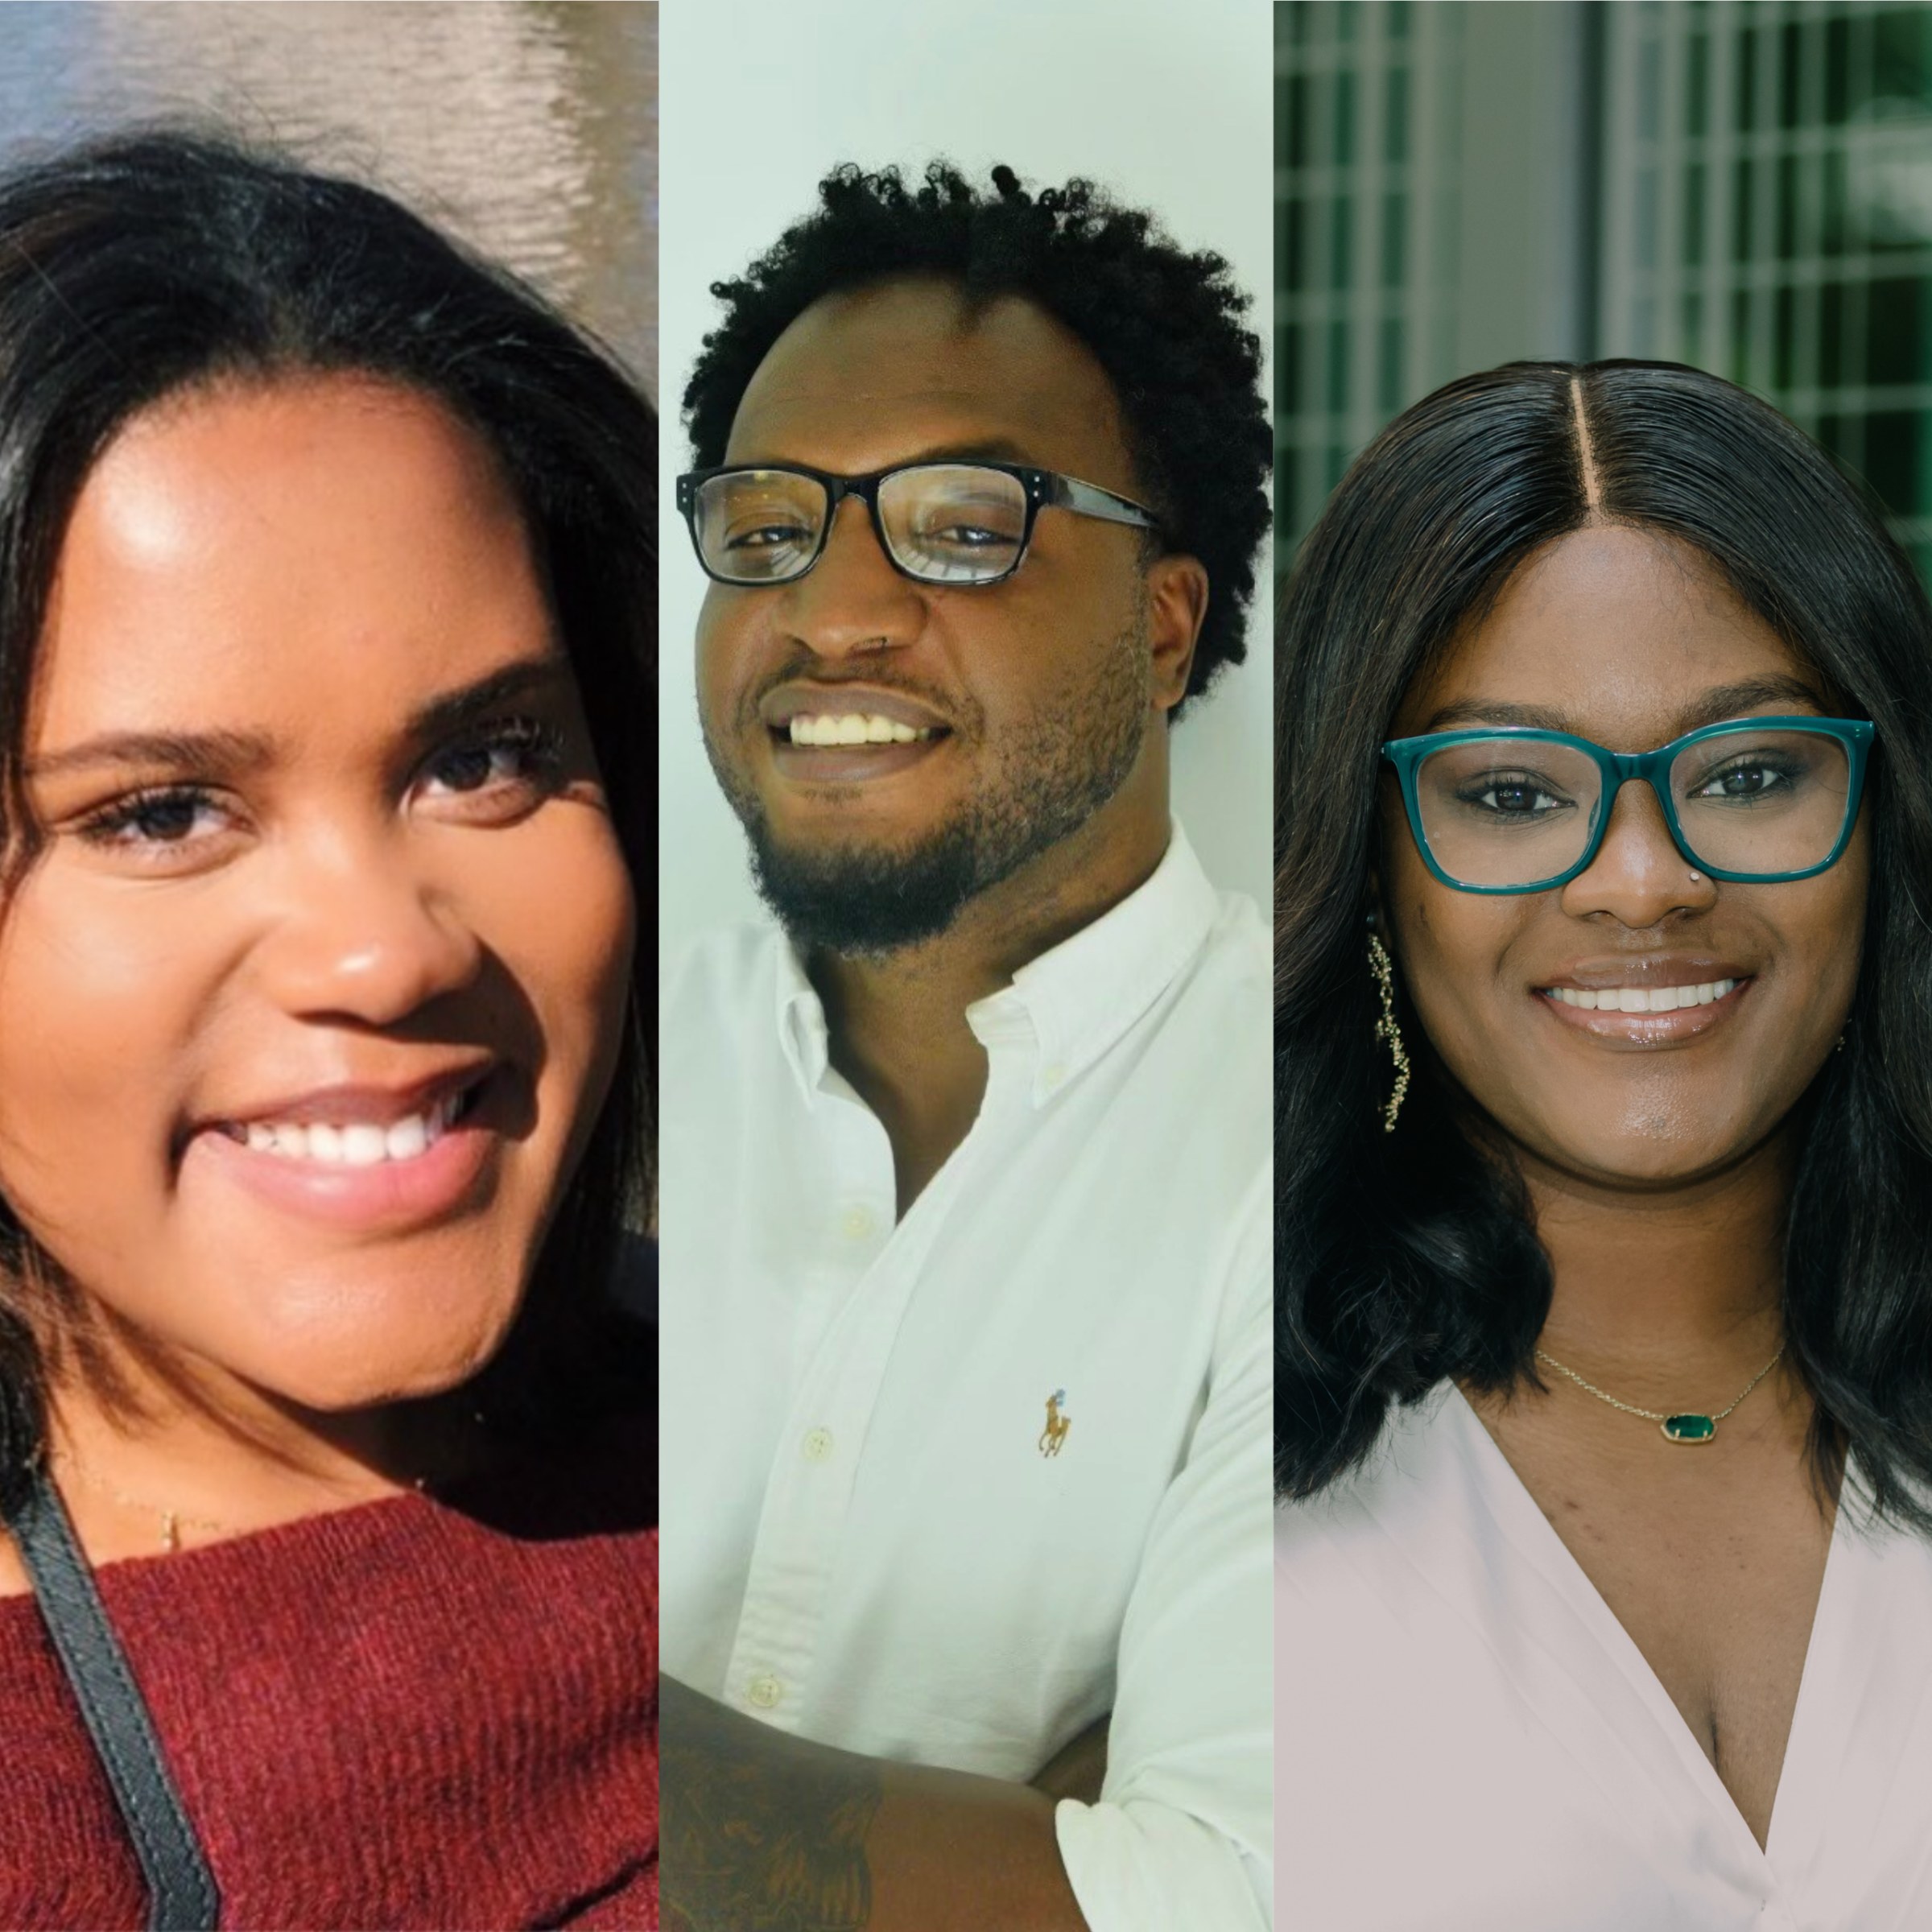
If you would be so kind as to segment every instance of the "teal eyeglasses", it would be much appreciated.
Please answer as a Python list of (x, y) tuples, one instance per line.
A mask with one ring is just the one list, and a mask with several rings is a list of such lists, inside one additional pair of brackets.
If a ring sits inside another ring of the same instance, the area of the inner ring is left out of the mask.
[(1598, 855), (1620, 787), (1637, 780), (1652, 787), (1677, 848), (1690, 864), (1717, 881), (1756, 883), (1800, 880), (1829, 869), (1842, 855), (1856, 817), (1874, 727), (1868, 721), (1780, 716), (1732, 720), (1695, 730), (1645, 754), (1620, 753), (1568, 733), (1514, 728), (1463, 729), (1389, 741), (1381, 749), (1398, 777), (1409, 824), (1424, 863), (1441, 883), (1464, 892), (1509, 894), (1558, 888), (1583, 873)]

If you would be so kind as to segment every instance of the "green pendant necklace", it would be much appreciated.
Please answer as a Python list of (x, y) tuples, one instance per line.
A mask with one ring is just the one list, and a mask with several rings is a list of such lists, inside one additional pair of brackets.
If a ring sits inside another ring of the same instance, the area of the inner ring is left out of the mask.
[(1537, 1359), (1600, 1401), (1624, 1413), (1658, 1422), (1664, 1436), (1672, 1443), (1699, 1444), (1714, 1439), (1717, 1423), (1728, 1418), (1774, 1368), (1785, 1352), (1782, 1343), (1775, 1354), (1752, 1378), (1728, 1406), (1714, 1414), (1692, 1412), (1667, 1414), (1647, 1410), (1622, 1402), (1594, 1385), (1538, 1348), (1534, 1351)]

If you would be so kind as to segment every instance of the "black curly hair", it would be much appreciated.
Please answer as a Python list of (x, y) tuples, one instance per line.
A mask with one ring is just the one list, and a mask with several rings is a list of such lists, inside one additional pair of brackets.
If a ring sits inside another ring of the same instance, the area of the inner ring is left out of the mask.
[(1254, 589), (1254, 558), (1271, 520), (1265, 489), (1273, 453), (1260, 382), (1261, 344), (1240, 320), (1249, 303), (1219, 254), (1183, 251), (1144, 212), (1121, 208), (1083, 179), (1029, 193), (1009, 167), (993, 167), (991, 192), (976, 189), (953, 164), (935, 159), (914, 187), (893, 167), (871, 173), (844, 164), (819, 183), (819, 209), (793, 225), (738, 279), (712, 285), (726, 314), (705, 341), (683, 394), (683, 415), (698, 467), (721, 463), (735, 412), (757, 369), (791, 322), (824, 295), (902, 275), (935, 275), (957, 283), (971, 300), (1018, 295), (1037, 303), (1079, 336), (1103, 367), (1120, 398), (1133, 461), (1170, 549), (1199, 558), (1209, 575), (1210, 600), (1190, 675), (1188, 696), (1204, 690), (1221, 666), (1245, 656), (1245, 613)]

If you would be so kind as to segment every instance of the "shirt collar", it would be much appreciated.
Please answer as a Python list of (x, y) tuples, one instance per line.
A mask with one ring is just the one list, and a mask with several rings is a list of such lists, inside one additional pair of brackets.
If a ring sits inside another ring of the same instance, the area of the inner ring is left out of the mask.
[(1038, 1049), (1031, 1097), (1035, 1108), (1043, 1105), (1111, 1048), (1154, 1005), (1203, 944), (1220, 913), (1219, 897), (1177, 821), (1166, 852), (1150, 878), (1105, 914), (1016, 972), (1012, 985), (976, 1003), (967, 1013), (968, 1022), (990, 1051), (995, 1038), (1009, 1037), (1013, 1018), (1023, 1013)]
[[(1017, 1042), (1031, 1046), (1036, 1055), (1032, 1088), (1034, 1106), (1043, 1106), (1120, 1039), (1153, 1005), (1203, 944), (1219, 914), (1219, 898), (1179, 824), (1174, 822), (1166, 852), (1148, 880), (1101, 916), (1019, 969), (1010, 985), (969, 1007), (967, 1022), (989, 1051)], [(793, 945), (782, 939), (778, 949), (776, 1016), (782, 1053), (809, 1104), (819, 1088), (829, 1065), (829, 1038), (823, 1005)]]
[(790, 938), (780, 934), (778, 950), (776, 1015), (782, 1051), (809, 1106), (812, 1104), (829, 1064), (829, 1036), (822, 1003)]

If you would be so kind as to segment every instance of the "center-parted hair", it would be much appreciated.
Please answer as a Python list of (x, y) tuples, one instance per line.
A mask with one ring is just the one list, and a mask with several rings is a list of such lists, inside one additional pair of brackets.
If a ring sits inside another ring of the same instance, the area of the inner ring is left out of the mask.
[(1412, 683), (1538, 547), (1596, 520), (1643, 527), (1694, 547), (1847, 708), (1877, 727), (1866, 798), (1873, 856), (1860, 969), (1843, 1051), (1829, 1055), (1800, 1103), (1783, 1287), (1789, 1358), (1814, 1395), (1814, 1464), (1828, 1479), (1848, 1451), (1893, 1515), (1932, 1534), (1932, 612), (1914, 572), (1872, 509), (1820, 450), (1771, 407), (1718, 378), (1677, 365), (1518, 363), (1449, 384), (1389, 424), (1351, 468), (1304, 546), (1281, 605), (1277, 720), (1277, 1477), (1284, 1494), (1307, 1496), (1361, 1460), (1397, 1405), (1418, 1401), (1450, 1377), (1492, 1390), (1535, 1378), (1533, 1349), (1550, 1304), (1552, 1276), (1520, 1183), (1469, 1142), (1457, 1122), (1464, 1108), (1397, 981), (1398, 1018), (1417, 1062), (1414, 1089), (1393, 1134), (1381, 1127), (1389, 1062), (1373, 1034), (1378, 1008), (1364, 952), (1378, 831), (1379, 747)]
[[(385, 194), (208, 134), (155, 130), (68, 150), (0, 178), (0, 847), (13, 877), (32, 864), (37, 836), (20, 775), (23, 745), (39, 636), (69, 514), (90, 470), (114, 436), (145, 408), (202, 386), (345, 372), (390, 382), (439, 400), (490, 447), (520, 504), (584, 704), (621, 848), (641, 893), (655, 877), (656, 421), (650, 403), (613, 357), (514, 276), (471, 255)], [(601, 1311), (617, 1249), (648, 1189), (652, 1146), (650, 1059), (655, 1002), (640, 948), (613, 1089), (556, 1213), (518, 1332), (485, 1379), (492, 1418), (540, 1425), (595, 1413), (589, 1370), (616, 1361)], [(58, 1330), (62, 1284), (0, 1201), (0, 1487), (19, 1483), (41, 1436), (47, 1339)], [(574, 1390), (561, 1404), (549, 1398), (568, 1359)], [(647, 1389), (612, 1397), (648, 1404)]]
[(1170, 551), (1197, 557), (1208, 573), (1210, 597), (1187, 694), (1204, 691), (1223, 664), (1242, 660), (1257, 551), (1270, 526), (1265, 488), (1272, 460), (1271, 437), (1260, 387), (1261, 345), (1241, 320), (1249, 304), (1218, 254), (1183, 250), (1146, 213), (1121, 207), (1084, 180), (1030, 193), (1009, 167), (994, 167), (990, 192), (977, 189), (950, 163), (933, 162), (914, 187), (892, 167), (874, 173), (842, 166), (819, 183), (818, 210), (791, 227), (738, 279), (712, 285), (725, 316), (705, 341), (683, 396), (685, 418), (698, 467), (721, 464), (735, 413), (755, 371), (787, 327), (822, 297), (900, 275), (935, 275), (958, 284), (970, 302), (1017, 295), (1033, 301), (1077, 335), (1102, 366), (1119, 398), (1131, 458)]

